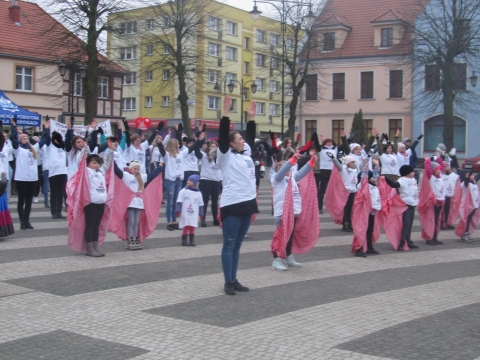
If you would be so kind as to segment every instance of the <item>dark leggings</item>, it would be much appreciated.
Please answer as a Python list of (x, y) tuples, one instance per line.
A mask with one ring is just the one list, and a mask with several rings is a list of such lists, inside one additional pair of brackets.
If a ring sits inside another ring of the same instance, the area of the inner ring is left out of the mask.
[(319, 174), (320, 176), (320, 190), (318, 194), (319, 211), (323, 209), (323, 204), (324, 198), (332, 171), (333, 170), (321, 169)]
[(17, 209), (20, 221), (21, 222), (29, 222), (30, 215), (31, 209), (35, 188), (37, 182), (33, 181), (18, 181), (17, 179), (16, 184), (17, 182), (18, 200)]
[[(318, 207), (319, 210), (322, 210), (322, 208), (320, 204), (320, 198), (321, 200), (320, 191), (321, 181), (321, 177), (320, 173), (314, 173), (314, 176), (317, 189), (317, 193)], [(323, 196), (322, 198), (322, 203), (323, 201)]]
[(344, 228), (348, 226), (348, 227), (352, 227), (352, 210), (355, 197), (355, 193), (350, 193), (344, 210), (343, 223)]
[(439, 219), (442, 208), (442, 206), (434, 206), (435, 220), (435, 225), (434, 236), (432, 240), (437, 240), (438, 232), (438, 227)]
[(445, 197), (445, 201), (444, 210), (442, 217), (442, 225), (448, 225), (448, 219), (450, 207), (451, 197)]
[(62, 175), (57, 175), (49, 177), (50, 189), (51, 194), (50, 196), (51, 214), (53, 215), (57, 214), (61, 214), (67, 179), (67, 174), (60, 174)]
[(473, 217), (478, 210), (479, 209), (475, 209), (468, 215), (467, 220), (465, 232), (468, 233), (469, 231), (470, 224), (472, 220)]
[(41, 188), (42, 190), (43, 188), (43, 176), (42, 165), (38, 165), (38, 180), (35, 185), (35, 189), (34, 196), (37, 197), (39, 196)]
[(408, 206), (407, 208), (402, 215), (403, 224), (401, 238), (401, 244), (405, 244), (405, 241), (411, 242), (411, 233), (414, 219), (415, 215), (415, 206), (406, 205)]
[(202, 194), (204, 204), (205, 214), (205, 220), (206, 218), (206, 214), (210, 197), (211, 199), (211, 210), (214, 220), (218, 219), (217, 218), (218, 212), (218, 201), (220, 190), (220, 181), (205, 180), (201, 179), (199, 184), (199, 188)]
[(98, 241), (99, 233), (99, 228), (102, 218), (104, 214), (104, 204), (99, 204), (91, 203), (84, 207), (85, 218), (86, 224), (84, 235), (84, 237), (87, 243)]
[(367, 245), (369, 250), (372, 250), (373, 248), (373, 234), (375, 222), (375, 215), (370, 215), (372, 214), (369, 215), (367, 233), (366, 232), (367, 239)]
[(184, 177), (182, 181), (182, 189), (186, 187), (186, 184), (189, 176), (196, 174), (199, 175), (199, 172), (197, 171), (185, 171), (184, 173)]

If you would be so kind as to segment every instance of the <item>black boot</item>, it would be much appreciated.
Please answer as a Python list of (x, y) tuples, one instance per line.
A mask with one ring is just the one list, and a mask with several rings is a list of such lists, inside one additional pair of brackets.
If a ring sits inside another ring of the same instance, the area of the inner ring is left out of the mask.
[(190, 246), (195, 246), (198, 244), (195, 244), (195, 234), (191, 234), (189, 235), (190, 237)]
[(202, 219), (201, 222), (201, 227), (206, 227), (207, 225), (205, 219)]
[(415, 249), (419, 248), (419, 246), (414, 244), (413, 241), (409, 240), (407, 240), (408, 247), (411, 249)]
[(362, 251), (364, 250), (360, 249), (356, 251), (355, 256), (357, 257), (361, 257), (365, 258), (368, 256)]
[(434, 238), (436, 239), (431, 240), (436, 244), (439, 245), (443, 244), (443, 242), (438, 240), (439, 239)]
[(426, 244), (429, 245), (437, 245), (433, 240), (430, 240), (426, 241)]
[(380, 253), (373, 248), (372, 238), (370, 237), (368, 238), (367, 236), (367, 249), (366, 254), (369, 255), (379, 255)]
[(187, 235), (182, 235), (182, 241), (181, 245), (184, 246), (190, 246), (190, 245), (187, 240)]
[(235, 295), (236, 293), (234, 287), (233, 282), (226, 282), (224, 286), (224, 292), (228, 295)]
[(214, 226), (219, 226), (220, 224), (220, 223), (217, 218), (214, 218), (213, 223)]
[(232, 284), (235, 291), (242, 292), (248, 292), (249, 290), (249, 288), (242, 285), (237, 281), (239, 280), (234, 280)]
[(405, 240), (402, 240), (398, 246), (397, 251), (403, 251), (405, 246)]
[(29, 221), (25, 221), (27, 222), (24, 222), (26, 228), (29, 229), (34, 229), (32, 225), (31, 225)]
[(21, 222), (21, 227), (19, 227), (23, 230), (26, 230), (27, 228), (25, 222)]

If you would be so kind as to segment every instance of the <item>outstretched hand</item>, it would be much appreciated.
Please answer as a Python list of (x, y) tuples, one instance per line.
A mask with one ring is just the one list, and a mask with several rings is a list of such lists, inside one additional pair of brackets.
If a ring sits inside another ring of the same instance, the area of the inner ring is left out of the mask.
[(11, 126), (16, 126), (16, 124), (13, 118), (13, 117), (10, 118)]
[(224, 98), (223, 109), (223, 113), (224, 117), (228, 117), (229, 113), (231, 108), (232, 100), (230, 96), (225, 96)]
[(401, 132), (400, 128), (399, 130), (398, 128), (396, 131), (395, 137), (399, 137)]
[(289, 160), (289, 162), (293, 165), (295, 165), (300, 157), (301, 157), (301, 154), (297, 152), (297, 153), (292, 156)]
[(340, 129), (340, 133), (341, 137), (345, 137), (346, 135), (345, 131), (343, 130), (345, 129)]
[(315, 165), (318, 159), (317, 156), (314, 155), (310, 157), (312, 158), (310, 159), (309, 164), (312, 168), (316, 166)]

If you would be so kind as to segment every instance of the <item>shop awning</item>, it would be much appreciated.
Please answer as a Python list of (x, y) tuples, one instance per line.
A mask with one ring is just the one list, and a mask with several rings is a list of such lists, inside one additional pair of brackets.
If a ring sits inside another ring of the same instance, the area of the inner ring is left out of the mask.
[(0, 118), (5, 125), (10, 125), (10, 118), (15, 118), (17, 126), (35, 126), (40, 127), (42, 115), (28, 111), (19, 106), (14, 103), (0, 90)]

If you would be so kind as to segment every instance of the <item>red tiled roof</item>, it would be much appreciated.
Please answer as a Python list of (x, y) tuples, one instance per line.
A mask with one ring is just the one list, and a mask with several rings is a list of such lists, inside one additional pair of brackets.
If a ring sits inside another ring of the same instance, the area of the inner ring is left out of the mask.
[[(20, 25), (15, 25), (9, 15), (9, 9), (12, 5), (11, 1), (0, 0), (0, 56), (8, 56), (39, 60), (48, 62), (73, 59), (77, 61), (84, 61), (86, 55), (83, 50), (85, 43), (77, 37), (35, 3), (17, 0), (17, 4), (20, 8)], [(112, 62), (102, 55), (98, 55), (102, 62), (108, 62), (108, 70), (119, 72), (127, 72), (122, 67)], [(59, 39), (64, 39), (68, 33), (68, 41), (64, 41), (63, 44), (59, 44)]]
[(322, 52), (320, 46), (312, 50), (311, 59), (326, 59), (360, 57), (399, 55), (411, 53), (412, 49), (410, 42), (408, 41), (412, 35), (412, 31), (407, 29), (400, 44), (388, 49), (380, 49), (374, 45), (374, 31), (375, 27), (372, 23), (372, 17), (375, 21), (400, 20), (408, 24), (413, 24), (416, 17), (420, 14), (423, 9), (418, 0), (330, 0), (326, 5), (316, 25), (322, 26), (324, 21), (328, 22), (332, 21), (332, 16), (346, 21), (352, 29), (343, 43), (342, 47), (331, 52)]
[(332, 15), (320, 21), (317, 25), (320, 27), (325, 27), (329, 26), (342, 25), (346, 26), (351, 27), (347, 20), (335, 14), (332, 14)]

